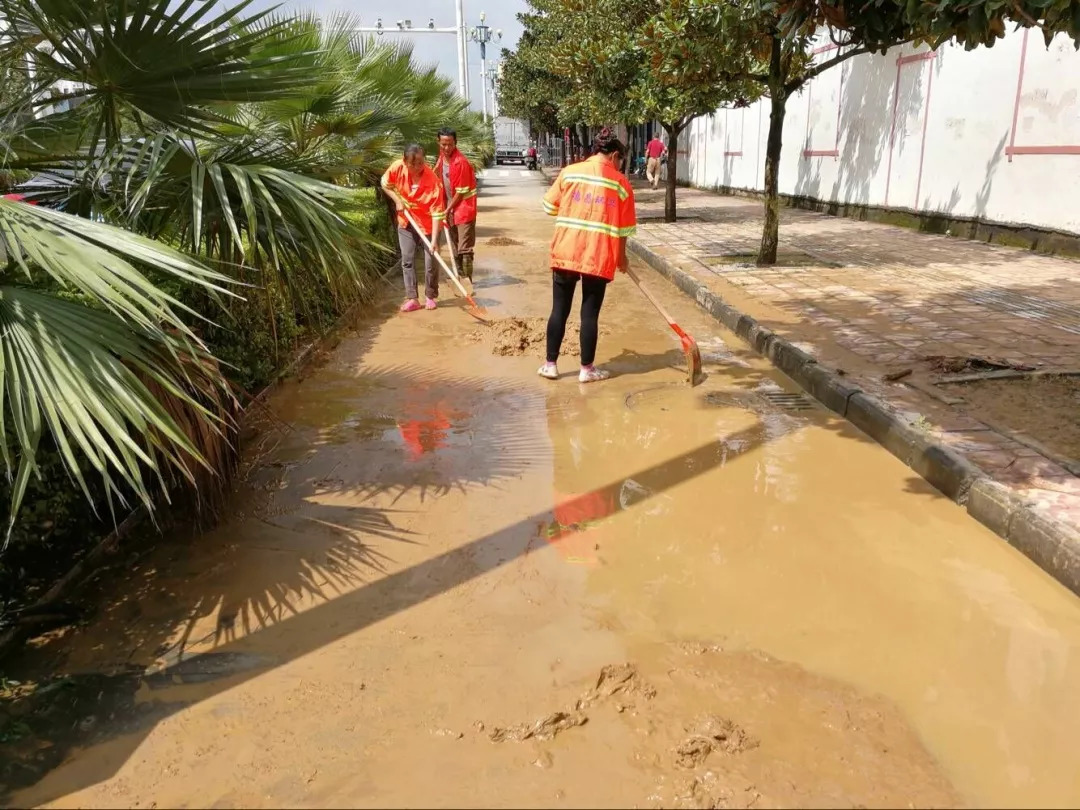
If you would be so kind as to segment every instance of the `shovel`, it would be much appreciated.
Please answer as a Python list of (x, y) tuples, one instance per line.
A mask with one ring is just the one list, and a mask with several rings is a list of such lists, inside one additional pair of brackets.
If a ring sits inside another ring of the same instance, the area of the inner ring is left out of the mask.
[(465, 311), (471, 316), (484, 323), (491, 323), (487, 311), (476, 303), (470, 294), (465, 289), (456, 273), (450, 269), (424, 233), (408, 209), (402, 209), (402, 213), (419, 236), (425, 247), (432, 255), (469, 304)]
[[(450, 255), (450, 263), (455, 275), (456, 275), (460, 278), (460, 274), (456, 259), (454, 252), (454, 246), (452, 243), (449, 228), (442, 229), (445, 236)], [(470, 289), (472, 289), (472, 284), (470, 279)]]
[(647, 299), (665, 319), (670, 327), (680, 339), (682, 349), (685, 355), (688, 368), (688, 381), (691, 386), (696, 385), (700, 380), (702, 373), (702, 361), (699, 349), (693, 338), (682, 329), (666, 311), (659, 302), (631, 268), (627, 266), (626, 273)]

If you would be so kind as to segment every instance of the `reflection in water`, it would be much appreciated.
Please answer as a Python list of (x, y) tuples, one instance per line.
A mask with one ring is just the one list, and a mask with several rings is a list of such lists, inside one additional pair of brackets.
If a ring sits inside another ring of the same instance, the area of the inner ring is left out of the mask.
[(449, 435), (455, 419), (462, 420), (463, 414), (453, 408), (444, 400), (430, 401), (430, 391), (412, 386), (405, 394), (402, 407), (403, 413), (396, 423), (410, 461), (418, 461), (425, 456), (447, 447), (449, 443)]
[(427, 419), (411, 419), (403, 421), (398, 420), (398, 428), (411, 461), (419, 461), (424, 455), (446, 447), (447, 441), (447, 433), (451, 426), (449, 418), (436, 406)]
[[(591, 566), (597, 562), (598, 537), (594, 532), (606, 519), (641, 502), (652, 501), (678, 484), (724, 466), (730, 459), (761, 446), (769, 437), (769, 430), (754, 417), (750, 425), (727, 435), (716, 436), (715, 414), (708, 417), (712, 439), (694, 449), (672, 457), (661, 451), (665, 447), (673, 447), (674, 434), (647, 423), (629, 427), (636, 440), (631, 447), (613, 438), (626, 431), (627, 412), (607, 401), (578, 400), (561, 403), (549, 399), (547, 410), (549, 434), (554, 444), (553, 457), (554, 520), (540, 525), (539, 534), (569, 562)], [(660, 455), (663, 460), (642, 470), (632, 458), (638, 453), (651, 460)], [(633, 477), (611, 480), (611, 472), (634, 470)], [(656, 503), (647, 513), (654, 517), (667, 509), (665, 503)], [(599, 477), (608, 482), (597, 487)], [(691, 427), (687, 432), (691, 436), (697, 431)]]

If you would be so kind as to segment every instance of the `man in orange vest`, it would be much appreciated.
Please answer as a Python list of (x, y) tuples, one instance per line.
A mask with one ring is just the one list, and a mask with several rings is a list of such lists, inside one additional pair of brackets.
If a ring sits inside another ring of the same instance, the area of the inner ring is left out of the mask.
[(467, 158), (458, 150), (456, 131), (445, 127), (438, 132), (440, 153), (434, 172), (441, 179), (446, 205), (446, 217), (453, 253), (462, 277), (471, 283), (473, 276), (473, 265), (476, 230), (477, 204), (477, 185), (475, 173)]
[(381, 178), (381, 188), (396, 203), (398, 235), (406, 298), (400, 309), (401, 312), (413, 312), (422, 308), (419, 302), (417, 279), (414, 262), (417, 249), (423, 252), (425, 260), (425, 274), (426, 310), (436, 309), (439, 290), (438, 270), (433, 267), (432, 255), (424, 246), (422, 240), (403, 212), (408, 211), (437, 250), (439, 231), (445, 215), (445, 206), (441, 189), (435, 174), (426, 163), (422, 147), (413, 143), (404, 150), (403, 157), (392, 164)]
[(546, 213), (557, 218), (550, 250), (550, 266), (553, 272), (553, 305), (547, 328), (547, 360), (537, 373), (548, 379), (558, 379), (557, 361), (573, 301), (574, 292), (579, 280), (582, 286), (580, 341), (581, 348), (579, 382), (588, 383), (607, 379), (609, 372), (594, 367), (598, 333), (598, 319), (607, 285), (614, 277), (616, 270), (625, 271), (627, 266), (626, 241), (636, 230), (635, 199), (630, 183), (620, 170), (626, 147), (605, 127), (594, 142), (592, 158), (564, 167), (542, 201)]

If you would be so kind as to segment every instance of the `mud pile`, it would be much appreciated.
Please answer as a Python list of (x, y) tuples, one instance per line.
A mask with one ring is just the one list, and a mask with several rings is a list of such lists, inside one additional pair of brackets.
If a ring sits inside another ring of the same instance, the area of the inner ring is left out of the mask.
[(558, 750), (569, 756), (588, 756), (589, 739), (612, 740), (612, 720), (633, 731), (637, 741), (631, 756), (638, 772), (654, 785), (641, 806), (684, 808), (795, 806), (900, 806), (960, 806), (962, 802), (896, 707), (881, 698), (863, 696), (853, 689), (755, 651), (725, 652), (720, 646), (688, 643), (667, 650), (649, 669), (659, 680), (646, 679), (637, 663), (606, 665), (580, 696), (537, 720), (491, 729), (486, 735), (492, 743), (523, 743), (534, 747), (537, 768), (565, 768), (549, 741), (566, 734)]
[(532, 723), (525, 723), (507, 727), (497, 727), (488, 735), (492, 742), (539, 740), (551, 740), (563, 731), (585, 725), (588, 721), (588, 711), (593, 705), (619, 697), (615, 705), (616, 710), (621, 713), (634, 705), (632, 699), (636, 697), (651, 700), (656, 694), (656, 690), (642, 679), (634, 665), (628, 663), (603, 667), (594, 686), (579, 698), (571, 708), (554, 712)]
[[(518, 356), (535, 356), (541, 359), (545, 353), (547, 318), (530, 318), (510, 317), (496, 320), (486, 327), (478, 327), (470, 336), (471, 340), (488, 346), (494, 355), (507, 357)], [(560, 356), (573, 359), (580, 354), (579, 329), (581, 323), (573, 317), (568, 322)], [(601, 324), (599, 333), (602, 338), (608, 332)]]

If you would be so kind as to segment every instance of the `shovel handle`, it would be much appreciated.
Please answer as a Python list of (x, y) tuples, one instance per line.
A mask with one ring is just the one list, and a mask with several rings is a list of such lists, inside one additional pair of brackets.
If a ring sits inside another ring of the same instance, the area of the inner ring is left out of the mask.
[(439, 253), (434, 249), (432, 243), (428, 239), (410, 212), (406, 209), (402, 209), (403, 214), (416, 232), (427, 250), (433, 256), (462, 295), (464, 297), (471, 300), (471, 298), (461, 283), (457, 275), (446, 264)]
[(648, 300), (665, 319), (671, 327), (681, 333), (683, 331), (678, 328), (677, 324), (668, 312), (664, 308), (653, 294), (632, 268), (627, 265), (625, 272)]
[(442, 229), (445, 236), (450, 255), (450, 263), (456, 275), (460, 275), (454, 252), (454, 246), (452, 242), (448, 226)]

